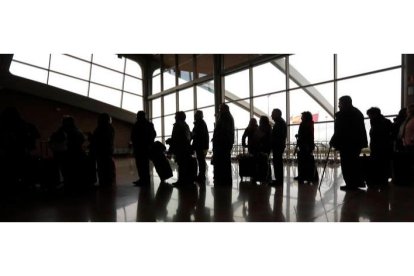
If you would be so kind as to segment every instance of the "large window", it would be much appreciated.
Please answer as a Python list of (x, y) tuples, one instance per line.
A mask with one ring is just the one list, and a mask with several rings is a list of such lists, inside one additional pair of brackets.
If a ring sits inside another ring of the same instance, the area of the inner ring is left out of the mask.
[[(238, 130), (236, 134), (236, 143), (240, 143), (241, 136), (251, 117), (268, 116), (273, 123), (270, 117), (273, 109), (279, 108), (289, 127), (289, 143), (294, 143), (302, 111), (311, 111), (315, 122), (315, 141), (321, 148), (326, 147), (333, 133), (334, 112), (338, 110), (336, 99), (343, 95), (350, 95), (356, 107), (365, 114), (367, 109), (373, 106), (379, 107), (384, 115), (391, 116), (397, 113), (400, 108), (401, 98), (401, 54), (383, 54), (380, 59), (376, 56), (362, 55), (322, 54), (300, 55), (287, 56), (264, 62), (258, 60), (257, 65), (250, 63), (256, 55), (247, 55), (238, 59), (237, 55), (225, 55), (223, 68), (225, 73), (222, 77), (224, 97), (235, 120), (235, 126)], [(210, 132), (214, 131), (215, 113), (215, 102), (213, 73), (214, 63), (213, 55), (166, 55), (160, 59), (165, 61), (163, 74), (156, 70), (153, 76), (153, 102), (164, 97), (164, 112), (154, 110), (161, 107), (160, 102), (153, 106), (153, 119), (165, 114), (164, 128), (170, 132), (174, 121), (172, 115), (175, 111), (177, 97), (179, 109), (187, 113), (187, 122), (191, 128), (192, 116), (197, 108), (202, 110)], [(171, 94), (157, 97), (157, 92), (176, 90)], [(235, 65), (245, 64), (245, 68), (235, 68)], [(165, 86), (161, 89), (161, 78)], [(194, 67), (196, 72), (188, 71)]]
[(25, 55), (15, 54), (10, 68), (10, 72), (15, 75), (37, 81), (78, 94), (92, 98), (111, 105), (119, 107), (132, 112), (136, 112), (143, 107), (142, 71), (138, 63), (113, 55), (94, 54), (86, 55), (55, 54), (51, 55)]

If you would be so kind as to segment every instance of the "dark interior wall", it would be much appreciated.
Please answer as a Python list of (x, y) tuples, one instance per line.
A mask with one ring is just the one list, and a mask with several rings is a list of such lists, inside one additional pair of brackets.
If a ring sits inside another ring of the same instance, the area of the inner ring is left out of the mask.
[[(12, 90), (2, 89), (0, 92), (0, 111), (9, 106), (13, 106), (18, 109), (23, 119), (35, 125), (38, 129), (41, 136), (40, 141), (47, 141), (52, 133), (60, 126), (61, 120), (64, 115), (69, 115), (73, 116), (78, 127), (83, 133), (92, 132), (96, 127), (99, 113), (93, 112), (80, 108), (27, 94)], [(122, 151), (128, 148), (129, 145), (130, 131), (133, 124), (113, 118), (113, 126), (115, 130), (115, 148)]]

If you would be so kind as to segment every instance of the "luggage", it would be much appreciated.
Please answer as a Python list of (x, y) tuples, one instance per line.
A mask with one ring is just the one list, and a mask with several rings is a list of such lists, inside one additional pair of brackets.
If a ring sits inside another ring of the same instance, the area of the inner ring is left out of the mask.
[(153, 158), (152, 161), (154, 165), (156, 171), (161, 180), (161, 182), (163, 182), (167, 179), (173, 176), (173, 173), (169, 162), (165, 155), (161, 155), (156, 158)]
[(270, 173), (269, 158), (266, 153), (258, 153), (254, 155), (250, 154), (242, 154), (238, 156), (239, 170), (239, 175), (243, 181), (243, 177), (249, 177), (253, 178), (258, 181), (264, 182), (269, 179)]
[(151, 150), (151, 159), (154, 165), (155, 169), (161, 180), (161, 182), (163, 182), (167, 179), (173, 176), (173, 173), (169, 162), (165, 155), (165, 152), (166, 148), (161, 142), (157, 141), (156, 141), (153, 146)]
[(238, 159), (239, 169), (239, 175), (242, 180), (243, 180), (243, 177), (251, 177), (253, 176), (255, 163), (253, 155), (249, 154), (240, 154), (237, 159)]

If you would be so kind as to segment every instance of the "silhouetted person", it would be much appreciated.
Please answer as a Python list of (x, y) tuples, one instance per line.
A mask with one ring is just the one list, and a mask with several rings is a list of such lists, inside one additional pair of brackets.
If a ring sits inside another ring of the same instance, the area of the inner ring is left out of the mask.
[(205, 183), (206, 179), (206, 155), (209, 148), (209, 135), (207, 126), (203, 118), (203, 111), (197, 110), (194, 115), (194, 126), (192, 132), (192, 149), (195, 151), (198, 163), (198, 174), (196, 180), (201, 183)]
[[(255, 118), (251, 118), (249, 122), (249, 124), (245, 130), (242, 136), (242, 144), (243, 148), (248, 148), (248, 152), (250, 153), (254, 153), (252, 151), (252, 145), (253, 137), (255, 133), (258, 128), (258, 124), (256, 119)], [(246, 141), (246, 137), (247, 139), (247, 144)]]
[(377, 107), (373, 107), (367, 110), (367, 115), (369, 116), (370, 120), (371, 127), (369, 132), (370, 138), (370, 148), (371, 154), (370, 154), (372, 165), (372, 171), (368, 172), (372, 179), (374, 185), (384, 186), (388, 184), (388, 179), (390, 175), (392, 148), (391, 125), (391, 121), (386, 118), (381, 114), (381, 110)]
[(175, 160), (178, 166), (178, 181), (172, 186), (180, 187), (193, 184), (194, 179), (191, 179), (194, 172), (189, 172), (191, 171), (190, 162), (192, 157), (191, 154), (192, 153), (190, 141), (191, 141), (191, 133), (188, 124), (185, 122), (186, 118), (186, 114), (182, 111), (178, 111), (175, 115), (175, 122), (173, 128), (171, 137), (168, 142), (170, 145), (169, 151), (175, 156)]
[(404, 168), (405, 184), (413, 185), (414, 179), (412, 172), (414, 169), (414, 104), (410, 104), (407, 108), (407, 117), (403, 124), (401, 128), (402, 133), (401, 133), (403, 148), (404, 159), (402, 164)]
[(392, 168), (392, 177), (393, 183), (398, 185), (404, 183), (407, 179), (407, 172), (406, 172), (408, 168), (406, 164), (406, 153), (404, 152), (404, 148), (403, 144), (402, 137), (404, 130), (404, 123), (407, 117), (407, 108), (403, 107), (399, 112), (397, 116), (393, 121), (391, 133), (393, 141), (393, 145)]
[(112, 185), (115, 179), (115, 165), (113, 160), (114, 144), (114, 140), (115, 134), (114, 129), (111, 124), (112, 120), (108, 113), (101, 113), (98, 118), (98, 123), (97, 127), (94, 131), (91, 138), (91, 148), (90, 148), (92, 156), (96, 159), (99, 182), (100, 186), (108, 186)]
[(253, 176), (252, 182), (258, 180), (263, 182), (268, 180), (269, 176), (271, 175), (270, 170), (269, 161), (269, 157), (271, 149), (271, 134), (272, 130), (268, 116), (261, 116), (259, 122), (259, 126), (253, 134), (251, 143), (249, 143), (251, 151), (254, 156), (255, 164), (255, 172)]
[(335, 115), (334, 133), (329, 144), (340, 152), (342, 174), (346, 185), (339, 188), (342, 190), (352, 190), (357, 189), (360, 187), (365, 187), (362, 177), (359, 156), (363, 147), (368, 147), (367, 137), (364, 122), (364, 118), (361, 112), (352, 105), (352, 100), (350, 96), (342, 96), (339, 100), (338, 106), (340, 110)]
[(405, 151), (413, 152), (414, 148), (414, 104), (410, 104), (407, 108), (407, 117), (404, 123), (403, 131), (402, 136), (402, 140), (403, 146)]
[(62, 139), (61, 144), (62, 148), (60, 150), (59, 155), (62, 174), (64, 179), (65, 187), (70, 188), (78, 188), (87, 183), (86, 175), (87, 175), (86, 161), (87, 157), (83, 147), (85, 140), (83, 133), (76, 127), (74, 118), (70, 116), (65, 116), (62, 120), (62, 125), (51, 137), (52, 145), (57, 138)]
[(314, 138), (314, 123), (313, 118), (311, 113), (305, 110), (302, 115), (297, 136), (297, 150), (298, 172), (298, 176), (294, 178), (300, 182), (307, 181), (313, 182), (317, 178), (316, 174), (315, 163), (313, 153), (315, 147)]
[(230, 112), (228, 105), (224, 104), (220, 105), (219, 113), (215, 128), (214, 130), (212, 142), (213, 142), (213, 160), (212, 160), (214, 168), (214, 186), (232, 186), (232, 179), (231, 156), (231, 152), (234, 142), (234, 120)]
[(10, 187), (16, 184), (26, 182), (29, 180), (28, 171), (29, 173), (30, 157), (30, 153), (36, 146), (36, 141), (39, 137), (39, 133), (34, 125), (28, 123), (22, 119), (17, 109), (13, 107), (7, 107), (0, 115), (0, 172), (2, 169), (2, 177), (5, 184)]
[(402, 137), (401, 137), (403, 130), (401, 130), (401, 128), (405, 121), (407, 117), (407, 108), (402, 108), (399, 112), (397, 116), (394, 118), (391, 129), (391, 134), (393, 141), (393, 148), (394, 152), (398, 152), (402, 151), (403, 147), (402, 141)]
[(273, 126), (271, 138), (271, 146), (273, 157), (273, 161), (275, 180), (270, 183), (272, 185), (283, 185), (284, 176), (283, 165), (283, 154), (286, 147), (287, 127), (285, 120), (282, 117), (282, 113), (280, 109), (273, 109), (271, 116), (274, 122), (274, 126)]
[(139, 111), (137, 114), (137, 119), (132, 129), (131, 134), (131, 139), (137, 170), (139, 176), (139, 180), (133, 182), (135, 186), (145, 186), (150, 184), (150, 174), (149, 169), (150, 153), (150, 149), (154, 142), (156, 136), (156, 132), (154, 128), (153, 124), (146, 119), (146, 115), (144, 111)]
[(261, 116), (259, 121), (259, 125), (258, 127), (254, 132), (252, 136), (251, 147), (252, 148), (254, 153), (258, 153), (256, 152), (263, 153), (269, 155), (271, 150), (271, 135), (272, 129), (269, 120), (270, 119), (266, 116)]

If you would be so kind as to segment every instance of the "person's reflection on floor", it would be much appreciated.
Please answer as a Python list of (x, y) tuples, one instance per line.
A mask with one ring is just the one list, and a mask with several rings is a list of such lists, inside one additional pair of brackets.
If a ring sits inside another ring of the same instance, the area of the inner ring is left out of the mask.
[(173, 221), (180, 222), (188, 222), (192, 221), (191, 217), (194, 213), (198, 195), (197, 187), (194, 185), (190, 185), (188, 186), (180, 187), (178, 190), (178, 205), (176, 215), (174, 215), (173, 220)]
[(366, 192), (363, 190), (356, 190), (352, 191), (347, 191), (343, 200), (343, 204), (341, 209), (341, 213), (340, 222), (358, 222), (363, 219), (363, 210), (364, 202), (366, 198)]
[(247, 220), (247, 214), (248, 216), (247, 209), (247, 203), (249, 198), (250, 181), (240, 181), (239, 186), (239, 194), (237, 198), (238, 202), (240, 202), (242, 206), (242, 213), (245, 220)]
[(94, 206), (93, 211), (92, 221), (103, 222), (115, 222), (117, 217), (116, 209), (115, 205), (116, 201), (116, 187), (106, 186), (96, 190)]
[(389, 221), (389, 216), (390, 212), (389, 208), (390, 202), (389, 193), (382, 189), (374, 188), (368, 188), (366, 193), (365, 208), (365, 212), (369, 220), (373, 222), (385, 222)]
[(157, 190), (154, 201), (154, 206), (156, 219), (159, 220), (163, 221), (167, 221), (168, 212), (167, 207), (168, 204), (171, 198), (171, 197), (173, 190), (173, 186), (165, 182), (161, 182)]
[(271, 191), (271, 187), (267, 185), (258, 185), (252, 184), (249, 190), (248, 197), (247, 221), (254, 222), (268, 222), (272, 220), (272, 212), (269, 200)]
[(137, 220), (137, 222), (155, 222), (154, 204), (154, 200), (153, 189), (152, 184), (150, 185), (140, 187), (138, 198)]
[(214, 199), (214, 221), (219, 222), (233, 222), (234, 220), (233, 216), (232, 195), (232, 189), (231, 187), (223, 186), (214, 186), (216, 187), (212, 188), (212, 192)]
[(316, 184), (314, 185), (306, 183), (300, 183), (298, 186), (298, 191), (297, 214), (297, 221), (300, 222), (313, 222), (315, 218), (315, 199), (317, 192), (318, 185)]
[(206, 189), (205, 185), (201, 185), (199, 191), (198, 199), (197, 199), (195, 212), (194, 214), (196, 223), (197, 222), (209, 222), (211, 221), (210, 212), (210, 208), (205, 207), (206, 193)]
[(391, 195), (390, 200), (390, 216), (392, 219), (392, 221), (401, 222), (414, 222), (414, 212), (411, 211), (414, 210), (414, 201), (412, 200), (414, 197), (414, 191), (412, 187), (400, 186), (394, 186), (394, 189)]
[(286, 219), (284, 214), (283, 213), (283, 186), (277, 186), (275, 190), (274, 197), (273, 209), (272, 218), (273, 216), (272, 220), (275, 222), (286, 222)]

